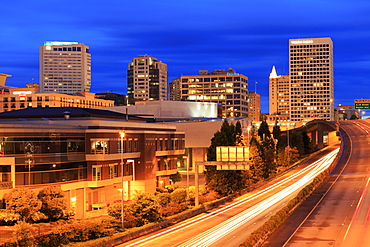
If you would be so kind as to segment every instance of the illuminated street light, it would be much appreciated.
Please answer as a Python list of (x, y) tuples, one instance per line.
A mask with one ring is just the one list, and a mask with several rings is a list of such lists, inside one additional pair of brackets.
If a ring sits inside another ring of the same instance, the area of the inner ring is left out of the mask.
[(121, 218), (122, 230), (124, 227), (124, 173), (123, 156), (123, 139), (125, 135), (125, 133), (123, 132), (119, 132), (121, 144), (121, 178), (122, 190), (121, 199), (122, 203), (121, 208)]
[(250, 146), (250, 134), (251, 126), (248, 126), (247, 129), (248, 136), (247, 137), (248, 146)]

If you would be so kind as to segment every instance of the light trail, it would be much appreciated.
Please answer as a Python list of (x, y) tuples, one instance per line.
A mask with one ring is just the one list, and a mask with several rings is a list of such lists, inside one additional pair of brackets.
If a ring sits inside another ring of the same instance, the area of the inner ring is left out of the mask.
[(321, 159), (320, 163), (306, 175), (295, 183), (291, 185), (279, 192), (272, 196), (227, 220), (215, 227), (210, 229), (178, 246), (183, 247), (193, 246), (202, 247), (209, 246), (233, 231), (244, 224), (253, 219), (258, 215), (280, 201), (281, 200), (295, 192), (296, 192), (319, 174), (325, 170), (330, 166), (339, 150), (340, 149), (336, 149)]
[(367, 181), (367, 182), (364, 188), (360, 198), (356, 207), (355, 213), (354, 214), (349, 225), (345, 234), (343, 238), (343, 242), (345, 241), (348, 234), (350, 230), (353, 223), (357, 218), (363, 203), (364, 198), (366, 195), (370, 179), (369, 177)]
[[(180, 231), (184, 230), (185, 228), (192, 227), (197, 224), (210, 219), (228, 211), (237, 207), (244, 203), (251, 201), (268, 193), (279, 187), (296, 179), (306, 173), (311, 173), (309, 172), (315, 171), (315, 175), (318, 167), (321, 167), (323, 162), (328, 159), (327, 157), (331, 154), (335, 152), (334, 157), (339, 150), (339, 148), (329, 154), (316, 161), (290, 176), (270, 186), (244, 198), (228, 205), (222, 208), (216, 210), (210, 213), (193, 219), (183, 223), (177, 225), (161, 232), (140, 240), (133, 243), (129, 245), (124, 245), (127, 247), (134, 247), (144, 246), (149, 243), (154, 241), (163, 236), (168, 236), (168, 234), (173, 234)], [(297, 181), (302, 181), (306, 180), (306, 184), (309, 180), (304, 177)], [(249, 211), (256, 206), (252, 206), (252, 207), (243, 212)]]

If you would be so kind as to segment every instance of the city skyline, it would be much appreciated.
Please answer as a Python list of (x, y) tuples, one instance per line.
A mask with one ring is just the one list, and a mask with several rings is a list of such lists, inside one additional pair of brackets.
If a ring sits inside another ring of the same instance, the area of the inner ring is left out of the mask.
[(92, 59), (92, 81), (91, 92), (102, 92), (112, 90), (117, 93), (127, 94), (127, 63), (139, 55), (151, 55), (168, 64), (169, 80), (187, 75), (196, 75), (199, 70), (233, 69), (249, 77), (249, 89), (261, 94), (261, 104), (262, 112), (268, 112), (268, 81), (272, 66), (276, 66), (279, 75), (288, 73), (288, 39), (330, 37), (334, 44), (334, 90), (335, 104), (350, 105), (357, 98), (370, 98), (366, 95), (367, 87), (368, 48), (366, 40), (370, 34), (367, 29), (369, 19), (367, 15), (370, 3), (363, 1), (337, 1), (334, 5), (319, 1), (301, 2), (279, 1), (265, 1), (250, 3), (246, 1), (189, 1), (185, 2), (161, 1), (162, 2), (142, 1), (128, 2), (112, 1), (108, 4), (100, 6), (97, 1), (89, 1), (54, 3), (37, 0), (32, 2), (24, 1), (3, 3), (0, 30), (2, 37), (0, 44), (3, 49), (0, 56), (0, 73), (14, 75), (7, 79), (7, 86), (22, 87), (33, 80), (39, 83), (39, 59), (38, 48), (46, 41), (75, 41), (89, 45)]

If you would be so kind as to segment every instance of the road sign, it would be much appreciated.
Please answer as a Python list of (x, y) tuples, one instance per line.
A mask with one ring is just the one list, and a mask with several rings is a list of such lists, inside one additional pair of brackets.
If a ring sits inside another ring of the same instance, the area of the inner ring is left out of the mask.
[(370, 99), (354, 99), (354, 103), (370, 103)]
[(370, 103), (355, 103), (355, 109), (370, 109)]

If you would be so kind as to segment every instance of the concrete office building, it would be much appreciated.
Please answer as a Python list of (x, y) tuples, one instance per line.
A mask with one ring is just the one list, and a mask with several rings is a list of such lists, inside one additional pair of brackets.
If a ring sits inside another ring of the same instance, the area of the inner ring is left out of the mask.
[(82, 43), (74, 42), (45, 42), (44, 46), (40, 46), (40, 92), (48, 92), (68, 94), (74, 94), (80, 92), (89, 92), (91, 84), (91, 56), (89, 52), (89, 47)]
[(305, 39), (289, 39), (289, 58), (290, 80), (290, 121), (308, 121), (313, 119), (334, 120), (334, 86), (333, 63), (333, 44), (331, 38), (309, 38)]
[(133, 58), (132, 62), (128, 63), (127, 80), (128, 85), (127, 89), (127, 93), (129, 98), (133, 98), (137, 100), (168, 100), (168, 79), (167, 64), (166, 64), (151, 56), (147, 55), (140, 55), (137, 57)]
[(260, 94), (256, 93), (257, 92), (250, 91), (248, 94), (249, 103), (248, 101), (249, 108), (248, 113), (250, 119), (254, 122), (259, 122), (260, 120), (261, 109), (260, 106)]
[(187, 101), (206, 102), (214, 102), (218, 104), (221, 109), (219, 117), (225, 118), (232, 117), (248, 117), (248, 77), (241, 74), (237, 73), (232, 69), (226, 70), (215, 70), (214, 72), (210, 72), (207, 70), (200, 70), (198, 75), (186, 76), (181, 76), (181, 100)]
[(289, 85), (290, 79), (289, 74), (285, 75), (279, 75), (277, 74), (275, 66), (273, 66), (272, 70), (269, 77), (269, 115), (289, 115), (290, 99), (290, 90)]

